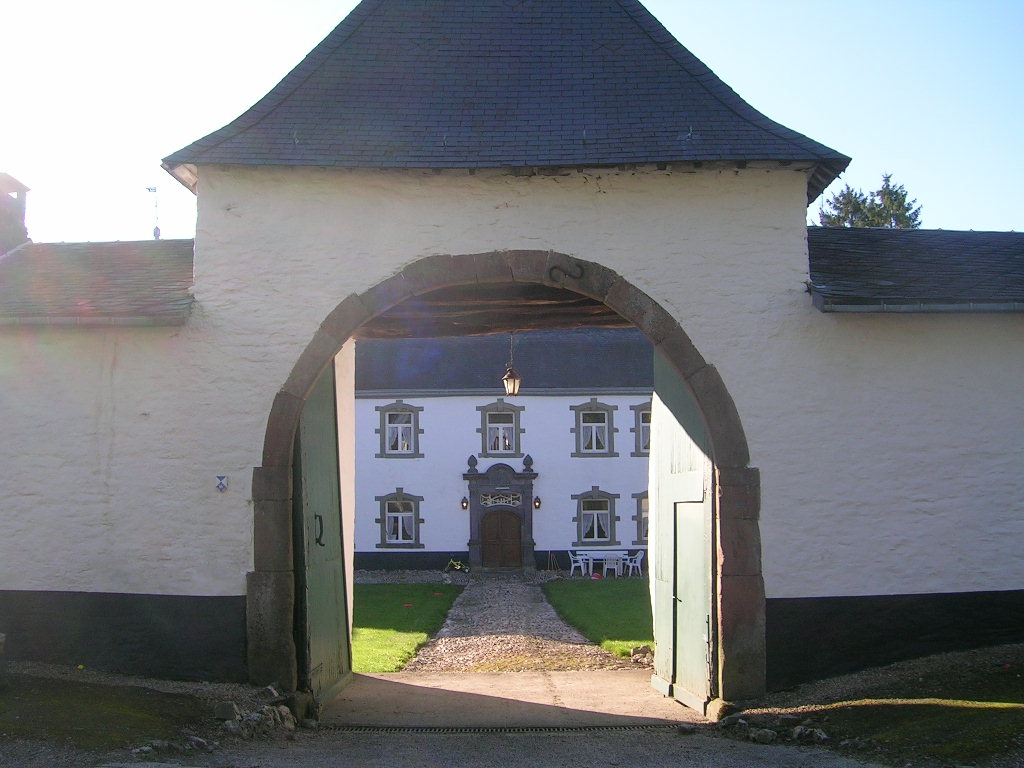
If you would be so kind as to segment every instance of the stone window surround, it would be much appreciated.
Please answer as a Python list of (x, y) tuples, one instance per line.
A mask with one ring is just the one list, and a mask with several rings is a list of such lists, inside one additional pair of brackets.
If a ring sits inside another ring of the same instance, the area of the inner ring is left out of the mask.
[(649, 498), (648, 489), (641, 492), (632, 494), (632, 498), (635, 499), (636, 509), (633, 519), (635, 523), (635, 538), (632, 543), (635, 546), (646, 546), (648, 543), (648, 537), (644, 535), (644, 520), (645, 516), (649, 520), (649, 509), (646, 509)]
[[(380, 421), (379, 426), (375, 431), (380, 437), (379, 452), (375, 454), (375, 458), (396, 459), (423, 458), (423, 454), (420, 450), (420, 435), (424, 434), (420, 424), (420, 413), (425, 409), (421, 406), (415, 406), (405, 402), (400, 398), (393, 403), (381, 406), (375, 406), (375, 410), (380, 414)], [(388, 416), (394, 413), (407, 413), (411, 415), (411, 450), (394, 452), (388, 450)]]
[[(420, 540), (420, 531), (423, 521), (420, 511), (420, 505), (424, 497), (406, 493), (402, 487), (398, 487), (394, 492), (380, 496), (374, 497), (379, 505), (379, 516), (373, 520), (379, 526), (380, 538), (377, 548), (394, 549), (422, 549), (426, 547)], [(413, 515), (413, 542), (396, 542), (388, 541), (386, 527), (388, 502), (411, 502)]]
[[(576, 503), (576, 515), (572, 518), (572, 522), (576, 523), (576, 537), (573, 543), (572, 547), (615, 546), (620, 546), (621, 542), (616, 537), (617, 523), (619, 519), (615, 512), (615, 503), (619, 496), (602, 490), (597, 486), (592, 486), (591, 490), (578, 494), (574, 494), (570, 496)], [(583, 538), (584, 513), (583, 502), (590, 500), (599, 500), (607, 503), (608, 515), (608, 538), (599, 540)]]
[[(521, 414), (525, 407), (506, 402), (503, 398), (498, 398), (496, 401), (482, 406), (477, 406), (476, 410), (480, 413), (481, 423), (477, 431), (481, 436), (481, 450), (478, 456), (482, 458), (522, 458), (524, 455), (521, 438), (525, 431), (521, 425)], [(488, 445), (489, 431), (488, 416), (495, 413), (512, 414), (512, 432), (513, 444), (511, 451), (498, 451), (490, 450)]]
[(551, 285), (598, 300), (638, 328), (672, 367), (691, 394), (704, 419), (712, 445), (718, 554), (712, 575), (718, 618), (713, 642), (717, 664), (715, 686), (720, 699), (756, 698), (765, 692), (765, 598), (759, 527), (761, 487), (759, 471), (750, 465), (749, 447), (735, 402), (716, 368), (707, 362), (677, 320), (665, 308), (618, 273), (601, 264), (554, 251), (504, 250), (479, 253), (425, 256), (359, 294), (348, 295), (329, 313), (300, 355), (271, 405), (263, 442), (262, 463), (253, 470), (253, 570), (246, 575), (247, 659), (250, 682), (260, 686), (276, 681), (285, 691), (295, 689), (298, 669), (294, 648), (295, 587), (292, 542), (292, 462), (294, 438), (305, 397), (341, 347), (372, 319), (411, 298), (438, 289), (487, 283), (527, 283)]
[[(618, 407), (599, 402), (596, 398), (592, 397), (589, 402), (569, 407), (574, 413), (574, 426), (570, 431), (574, 434), (576, 447), (571, 456), (575, 458), (604, 458), (615, 457), (619, 455), (615, 450), (615, 434), (618, 430), (614, 425), (614, 413)], [(605, 426), (606, 446), (604, 451), (584, 451), (585, 430), (583, 422), (584, 414), (595, 412), (602, 413), (606, 416)]]
[[(651, 423), (652, 401), (648, 400), (646, 403), (630, 406), (631, 411), (634, 413), (634, 426), (630, 429), (634, 436), (634, 450), (629, 454), (633, 457), (648, 457), (650, 454), (650, 435)], [(647, 447), (643, 448), (643, 435), (645, 426), (647, 434)], [(644, 425), (643, 416), (646, 412), (647, 416), (647, 421)]]

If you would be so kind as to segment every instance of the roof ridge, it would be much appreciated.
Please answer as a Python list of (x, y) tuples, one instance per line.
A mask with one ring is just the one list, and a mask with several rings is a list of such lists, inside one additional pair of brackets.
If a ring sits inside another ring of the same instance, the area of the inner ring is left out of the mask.
[[(312, 66), (302, 77), (295, 75), (314, 58), (318, 65), (323, 61), (325, 52), (334, 52), (387, 0), (360, 0), (353, 10), (347, 15), (289, 71), (279, 80), (275, 86), (240, 115), (221, 128), (177, 150), (164, 158), (161, 165), (169, 171), (175, 156), (187, 150), (193, 149), (197, 152), (205, 152), (257, 125), (313, 75), (317, 68)], [(286, 89), (282, 87), (286, 81), (293, 84)]]

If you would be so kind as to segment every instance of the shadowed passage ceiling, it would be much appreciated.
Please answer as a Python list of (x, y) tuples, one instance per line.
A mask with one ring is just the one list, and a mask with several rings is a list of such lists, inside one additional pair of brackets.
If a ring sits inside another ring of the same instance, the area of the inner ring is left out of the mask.
[(494, 285), (476, 284), (442, 288), (408, 299), (367, 323), (359, 331), (356, 337), (365, 339), (418, 338), (483, 335), (533, 330), (573, 329), (582, 327), (623, 328), (633, 327), (631, 323), (602, 303), (588, 297), (561, 288), (529, 283), (506, 283)]

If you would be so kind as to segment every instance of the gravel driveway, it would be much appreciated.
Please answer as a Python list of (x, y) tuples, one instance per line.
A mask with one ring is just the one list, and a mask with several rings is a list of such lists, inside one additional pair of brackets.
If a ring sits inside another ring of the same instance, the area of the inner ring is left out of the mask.
[(637, 668), (630, 661), (616, 656), (593, 644), (561, 619), (547, 601), (539, 585), (542, 576), (472, 574), (454, 603), (441, 630), (402, 671), (407, 673), (426, 672), (514, 672), (535, 670), (564, 671), (622, 669)]

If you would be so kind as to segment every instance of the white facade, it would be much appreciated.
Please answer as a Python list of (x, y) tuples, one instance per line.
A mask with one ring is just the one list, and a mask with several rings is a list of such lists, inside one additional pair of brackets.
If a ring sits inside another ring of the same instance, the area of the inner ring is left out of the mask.
[[(1007, 590), (1024, 584), (1021, 428), (1024, 424), (1024, 315), (823, 316), (806, 296), (805, 174), (797, 167), (577, 173), (562, 176), (203, 167), (195, 262), (196, 306), (187, 325), (178, 329), (0, 328), (0, 478), (5, 506), (0, 579), (4, 589), (242, 596), (253, 559), (252, 469), (260, 464), (270, 406), (319, 325), (344, 297), (367, 290), (425, 256), (536, 248), (574, 255), (612, 268), (671, 313), (725, 382), (744, 425), (753, 467), (760, 468), (763, 571), (767, 598)], [(530, 443), (541, 497), (555, 459)], [(462, 494), (455, 485), (430, 489), (451, 516)], [(455, 474), (475, 447), (470, 433), (449, 457)], [(228, 490), (217, 491), (216, 477), (229, 477)], [(562, 537), (542, 527), (537, 536)]]
[[(470, 456), (477, 457), (479, 472), (502, 462), (521, 472), (523, 456), (482, 455), (481, 416), (477, 409), (497, 402), (497, 396), (450, 395), (402, 399), (404, 403), (418, 408), (421, 458), (381, 457), (378, 433), (381, 423), (380, 408), (394, 404), (396, 399), (357, 399), (356, 520), (356, 552), (361, 553), (465, 553), (470, 533), (468, 512), (460, 506), (467, 494), (467, 483), (463, 478)], [(613, 545), (634, 551), (647, 545), (637, 537), (638, 494), (647, 493), (648, 455), (635, 455), (635, 406), (649, 406), (650, 395), (593, 393), (600, 403), (614, 408), (612, 455), (578, 456), (573, 407), (589, 403), (590, 397), (575, 395), (525, 395), (502, 399), (520, 408), (521, 452), (533, 459), (534, 494), (542, 503), (533, 513), (533, 531), (536, 550), (564, 553), (568, 549), (582, 546), (577, 521), (577, 501), (571, 497), (597, 489), (614, 496), (614, 533), (608, 541), (594, 541), (591, 546)], [(421, 519), (419, 547), (389, 546), (378, 522), (381, 512), (379, 498), (398, 489), (424, 499), (418, 504)]]

